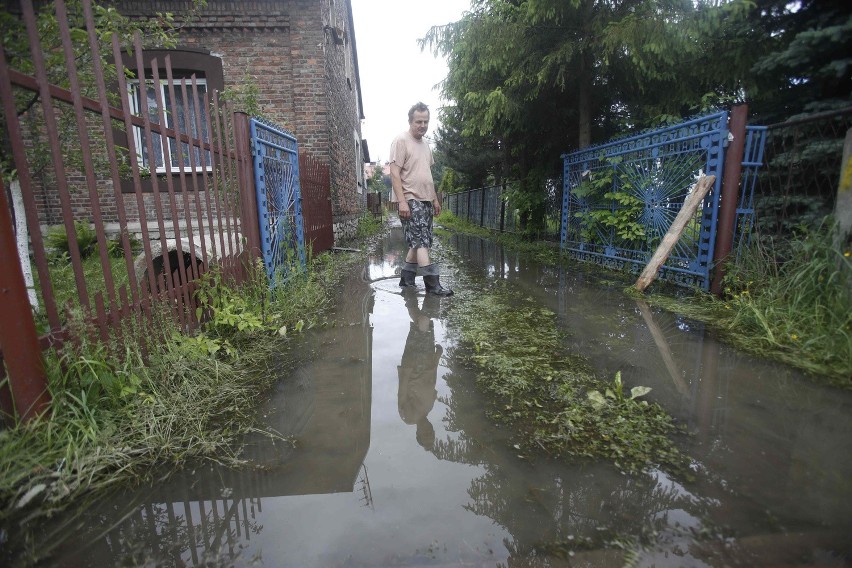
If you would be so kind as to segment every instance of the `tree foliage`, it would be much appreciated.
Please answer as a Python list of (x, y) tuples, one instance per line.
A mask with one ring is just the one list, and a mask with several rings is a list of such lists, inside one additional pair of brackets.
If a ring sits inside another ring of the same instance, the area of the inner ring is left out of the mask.
[(383, 170), (380, 162), (376, 161), (376, 166), (371, 175), (368, 179), (367, 182), (368, 191), (374, 193), (385, 193), (386, 189), (385, 183), (383, 177)]
[[(66, 89), (71, 86), (71, 79), (59, 27), (59, 17), (67, 21), (70, 34), (70, 52), (81, 96), (98, 99), (97, 66), (102, 70), (105, 84), (115, 83), (117, 70), (112, 58), (112, 37), (117, 36), (120, 46), (132, 52), (135, 34), (139, 34), (143, 48), (172, 48), (176, 46), (179, 28), (193, 18), (206, 6), (206, 0), (192, 0), (188, 11), (177, 17), (173, 12), (158, 12), (146, 20), (129, 19), (107, 2), (91, 2), (91, 9), (94, 22), (94, 39), (100, 56), (96, 61), (85, 22), (84, 3), (80, 0), (66, 0), (63, 12), (58, 12), (55, 2), (40, 3), (35, 15), (35, 27), (48, 83)], [(19, 10), (9, 10), (6, 4), (0, 10), (0, 36), (7, 65), (12, 69), (28, 75), (36, 74), (36, 66), (26, 27)], [(31, 125), (33, 165), (44, 166), (49, 155), (45, 148), (46, 142), (37, 138), (36, 134), (44, 130), (41, 126), (43, 119), (37, 110), (40, 99), (39, 94), (23, 89), (14, 89), (16, 113), (20, 117), (27, 115)], [(69, 164), (79, 166), (79, 150), (74, 147), (76, 123), (73, 111), (69, 106), (59, 106), (57, 119), (65, 157)], [(0, 165), (5, 175), (10, 175), (13, 169), (4, 113), (0, 109), (0, 125), (4, 134), (4, 142), (0, 147)], [(118, 104), (118, 92), (107, 92), (110, 104)], [(122, 69), (129, 78), (135, 75), (130, 69)]]
[(451, 103), (444, 109), (436, 147), (450, 167), (473, 186), (505, 177), (514, 178), (531, 221), (540, 217), (544, 190), (561, 176), (561, 154), (630, 130), (675, 121), (708, 109), (746, 100), (756, 113), (788, 113), (816, 100), (849, 100), (850, 15), (842, 0), (789, 2), (777, 0), (476, 0), (458, 22), (430, 29), (420, 43), (448, 59), (449, 73), (443, 84), (443, 96)]

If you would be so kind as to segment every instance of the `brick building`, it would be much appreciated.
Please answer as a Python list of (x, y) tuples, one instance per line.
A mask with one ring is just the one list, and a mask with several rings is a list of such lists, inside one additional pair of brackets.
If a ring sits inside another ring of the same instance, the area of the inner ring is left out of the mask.
[[(361, 138), (360, 122), (363, 117), (356, 44), (350, 0), (208, 0), (207, 7), (180, 28), (180, 49), (173, 52), (172, 66), (189, 70), (194, 57), (196, 67), (213, 66), (205, 73), (210, 82), (208, 88), (241, 89), (250, 84), (256, 90), (258, 103), (264, 117), (292, 132), (298, 140), (300, 147), (330, 167), (332, 207), (336, 238), (350, 234), (357, 226), (357, 219), (365, 205), (366, 184), (362, 164), (369, 160), (365, 142)], [(133, 18), (147, 18), (158, 12), (172, 12), (179, 18), (192, 4), (188, 1), (140, 0), (118, 0), (114, 4), (121, 13)], [(191, 58), (186, 66), (181, 59)]]

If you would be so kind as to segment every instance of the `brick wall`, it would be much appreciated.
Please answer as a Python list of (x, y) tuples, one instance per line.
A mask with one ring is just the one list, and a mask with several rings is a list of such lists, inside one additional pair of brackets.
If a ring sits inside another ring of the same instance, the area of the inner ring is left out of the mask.
[[(265, 117), (289, 130), (297, 137), (300, 147), (330, 166), (334, 220), (349, 217), (360, 212), (359, 172), (363, 165), (356, 157), (356, 135), (360, 142), (360, 122), (355, 71), (355, 57), (348, 0), (262, 0), (248, 1), (210, 0), (200, 16), (181, 29), (181, 43), (186, 46), (208, 50), (222, 58), (226, 89), (242, 83), (248, 78), (258, 87), (260, 104)], [(158, 11), (181, 12), (189, 6), (189, 2), (167, 2), (159, 0), (124, 0), (118, 3), (120, 11), (130, 16), (143, 17)], [(346, 37), (342, 43), (335, 41), (334, 27), (344, 30)]]
[(356, 155), (356, 144), (360, 142), (360, 118), (358, 109), (353, 32), (348, 15), (348, 2), (341, 0), (331, 0), (330, 11), (331, 24), (345, 33), (342, 43), (335, 42), (333, 35), (327, 43), (327, 55), (326, 65), (328, 81), (330, 149), (330, 161), (332, 173), (332, 198), (334, 205), (335, 221), (339, 222), (361, 211), (363, 207), (360, 202), (363, 195), (363, 160), (360, 155)]
[[(333, 216), (337, 225), (348, 227), (363, 209), (363, 192), (358, 191), (363, 179), (360, 151), (360, 111), (358, 96), (355, 47), (348, 0), (211, 0), (198, 17), (185, 24), (179, 17), (191, 6), (189, 1), (139, 0), (117, 0), (114, 5), (123, 13), (133, 18), (146, 18), (159, 11), (173, 12), (181, 25), (180, 44), (184, 47), (203, 49), (221, 59), (226, 90), (251, 82), (258, 88), (260, 106), (265, 117), (293, 133), (302, 148), (330, 167)], [(45, 225), (61, 223), (61, 210), (55, 190), (55, 183), (47, 172), (45, 179), (36, 180), (41, 223)], [(83, 176), (68, 172), (72, 206), (76, 219), (91, 220), (89, 196)], [(105, 223), (117, 223), (117, 208), (111, 179), (98, 181), (101, 208)], [(130, 221), (138, 221), (136, 197), (130, 192), (121, 195)], [(90, 130), (95, 140), (100, 127), (99, 117), (91, 116)], [(153, 203), (153, 197), (146, 193), (146, 203)], [(349, 228), (337, 232), (343, 237), (349, 232)], [(161, 189), (165, 194), (166, 187), (163, 181)]]

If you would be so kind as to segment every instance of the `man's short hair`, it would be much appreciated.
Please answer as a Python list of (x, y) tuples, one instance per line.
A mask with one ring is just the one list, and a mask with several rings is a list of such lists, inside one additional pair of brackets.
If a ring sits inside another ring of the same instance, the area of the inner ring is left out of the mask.
[(428, 106), (421, 102), (418, 102), (409, 109), (408, 114), (408, 120), (410, 124), (413, 120), (414, 112), (423, 112), (430, 113)]

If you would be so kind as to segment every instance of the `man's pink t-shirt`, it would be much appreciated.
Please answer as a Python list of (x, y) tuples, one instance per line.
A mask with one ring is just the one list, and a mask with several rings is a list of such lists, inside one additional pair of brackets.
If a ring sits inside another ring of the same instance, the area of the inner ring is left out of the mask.
[[(418, 140), (409, 131), (405, 131), (394, 139), (391, 146), (389, 162), (397, 164), (400, 168), (400, 174), (405, 200), (412, 199), (422, 201), (432, 201), (437, 198), (431, 171), (433, 160), (431, 149), (426, 141), (422, 139)], [(391, 202), (397, 202), (396, 194), (392, 192)]]

